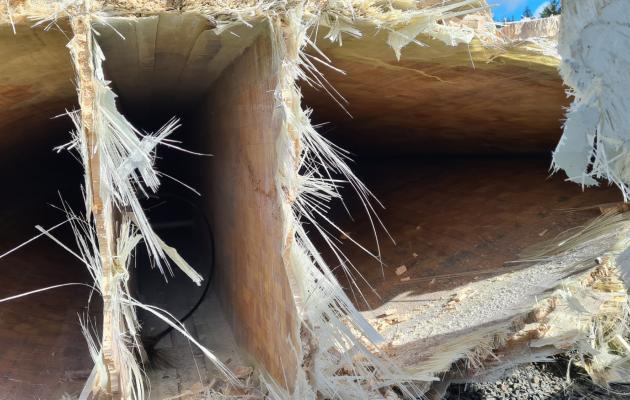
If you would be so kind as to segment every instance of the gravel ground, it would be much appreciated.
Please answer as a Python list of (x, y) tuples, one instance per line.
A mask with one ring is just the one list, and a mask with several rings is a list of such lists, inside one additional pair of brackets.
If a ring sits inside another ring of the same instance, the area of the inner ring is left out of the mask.
[(533, 400), (552, 399), (556, 400), (601, 399), (626, 400), (630, 399), (630, 385), (618, 385), (611, 390), (607, 390), (596, 385), (586, 376), (578, 371), (573, 370), (571, 374), (571, 382), (566, 381), (566, 362), (560, 361), (556, 363), (547, 363), (527, 365), (516, 369), (503, 379), (493, 383), (478, 383), (463, 385), (451, 385), (444, 399), (448, 400)]

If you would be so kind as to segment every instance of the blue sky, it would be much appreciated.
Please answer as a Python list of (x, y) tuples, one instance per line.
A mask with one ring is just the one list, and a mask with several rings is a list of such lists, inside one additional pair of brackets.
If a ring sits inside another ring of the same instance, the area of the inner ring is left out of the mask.
[(527, 5), (535, 15), (540, 12), (549, 1), (547, 0), (488, 0), (489, 5), (497, 5), (492, 8), (494, 19), (498, 21), (502, 21), (506, 18), (513, 16), (515, 20), (521, 19), (523, 11)]

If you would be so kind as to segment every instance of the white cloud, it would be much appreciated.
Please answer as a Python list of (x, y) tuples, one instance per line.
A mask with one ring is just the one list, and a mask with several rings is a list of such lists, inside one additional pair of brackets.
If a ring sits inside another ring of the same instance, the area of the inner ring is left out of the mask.
[(536, 18), (540, 17), (540, 15), (546, 6), (547, 6), (551, 3), (548, 1), (547, 1), (543, 3), (537, 8), (536, 9), (533, 14)]

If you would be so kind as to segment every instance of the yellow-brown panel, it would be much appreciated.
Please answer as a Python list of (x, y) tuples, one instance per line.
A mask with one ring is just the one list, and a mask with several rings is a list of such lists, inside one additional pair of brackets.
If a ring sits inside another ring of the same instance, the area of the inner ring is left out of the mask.
[(276, 144), (281, 131), (281, 115), (275, 108), (274, 92), (278, 71), (273, 67), (271, 41), (264, 34), (221, 75), (200, 113), (207, 121), (197, 133), (207, 141), (204, 151), (213, 154), (210, 163), (212, 167), (204, 181), (204, 195), (208, 198), (216, 240), (217, 289), (238, 343), (263, 366), (279, 384), (291, 387), (295, 378), (296, 358), (292, 348), (296, 338), (296, 311), (281, 254), (283, 239), (281, 210), (275, 182), (278, 163)]
[(0, 26), (0, 156), (4, 157), (14, 151), (16, 145), (25, 144), (29, 146), (49, 144), (53, 142), (60, 145), (68, 136), (51, 138), (57, 128), (63, 125), (65, 118), (50, 120), (54, 117), (73, 107), (76, 102), (76, 90), (73, 82), (74, 74), (68, 51), (65, 47), (69, 39), (61, 30), (65, 26), (64, 21), (59, 21), (60, 28), (51, 28), (48, 32), (38, 28), (31, 28), (31, 23), (17, 24), (15, 35), (10, 24)]
[(394, 52), (387, 44), (387, 32), (365, 27), (363, 38), (344, 38), (343, 47), (319, 37), (318, 46), (344, 74), (320, 67), (332, 86), (348, 100), (347, 109), (351, 117), (324, 91), (303, 84), (304, 102), (313, 109), (315, 122), (332, 122), (323, 128), (331, 139), (358, 152), (373, 155), (444, 153), (457, 154), (549, 153), (559, 140), (564, 109), (569, 104), (557, 69), (558, 59), (533, 52), (523, 46), (513, 46), (507, 50), (483, 46), (476, 40), (470, 45), (449, 46), (426, 37), (418, 38), (428, 46), (422, 47), (412, 43), (403, 49), (400, 61), (396, 60)]

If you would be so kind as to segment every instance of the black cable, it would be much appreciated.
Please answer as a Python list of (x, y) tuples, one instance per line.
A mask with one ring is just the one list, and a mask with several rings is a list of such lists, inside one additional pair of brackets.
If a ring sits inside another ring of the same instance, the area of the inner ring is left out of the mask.
[[(172, 197), (188, 204), (196, 210), (198, 215), (201, 215), (207, 230), (210, 244), (211, 256), (208, 276), (206, 280), (205, 285), (201, 294), (197, 301), (187, 313), (182, 317), (178, 319), (179, 323), (183, 324), (199, 307), (205, 298), (209, 290), (210, 285), (214, 276), (215, 258), (215, 245), (213, 232), (209, 221), (204, 212), (193, 202), (181, 196), (168, 193), (166, 193), (159, 197)], [(150, 361), (155, 353), (154, 348), (161, 339), (170, 333), (173, 329), (173, 325), (168, 325), (164, 330), (154, 336), (143, 338), (142, 341), (146, 352)]]

